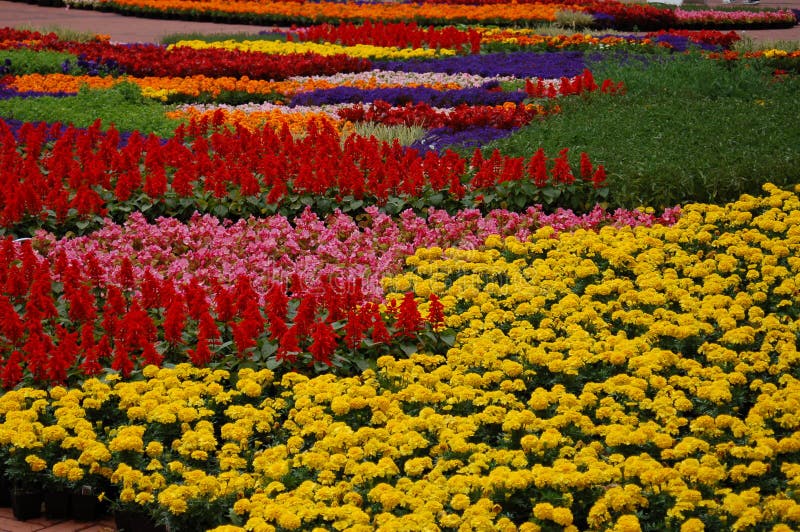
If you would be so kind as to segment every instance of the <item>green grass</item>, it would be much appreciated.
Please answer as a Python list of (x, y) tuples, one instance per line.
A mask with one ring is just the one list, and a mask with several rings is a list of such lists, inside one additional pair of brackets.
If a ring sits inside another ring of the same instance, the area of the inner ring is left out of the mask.
[(361, 136), (368, 137), (374, 136), (377, 140), (392, 143), (396, 138), (401, 145), (407, 146), (412, 144), (423, 137), (427, 130), (420, 126), (411, 126), (397, 125), (393, 126), (387, 125), (361, 122), (354, 125), (355, 133)]
[(741, 40), (733, 44), (733, 50), (743, 53), (765, 50), (776, 49), (790, 51), (800, 50), (800, 41), (782, 40), (755, 40), (744, 35)]
[(580, 152), (585, 150), (595, 164), (604, 164), (608, 173), (611, 193), (609, 199), (610, 206), (634, 207), (644, 205), (660, 208), (690, 201), (721, 203), (735, 200), (741, 193), (758, 193), (765, 182), (783, 185), (800, 182), (800, 79), (796, 76), (781, 82), (773, 80), (768, 70), (739, 62), (730, 68), (715, 62), (687, 56), (675, 56), (675, 60), (653, 62), (646, 66), (636, 62), (621, 66), (612, 60), (592, 67), (597, 79), (609, 78), (625, 81), (629, 92), (621, 96), (596, 94), (586, 98), (570, 98), (562, 100), (562, 113), (522, 129), (517, 134), (486, 146), (487, 153), (496, 147), (506, 154), (530, 156), (541, 145), (548, 154), (569, 146), (575, 163)]
[(165, 106), (155, 101), (142, 97), (138, 86), (128, 83), (122, 83), (108, 90), (83, 89), (75, 96), (62, 98), (46, 97), (25, 99), (15, 98), (0, 101), (0, 116), (25, 121), (41, 121), (69, 123), (79, 127), (89, 127), (98, 117), (106, 129), (112, 122), (119, 131), (139, 131), (146, 134), (151, 132), (163, 137), (170, 137), (180, 122), (165, 118)]
[(0, 50), (0, 65), (5, 64), (6, 60), (10, 60), (10, 68), (8, 73), (18, 75), (35, 73), (48, 74), (62, 72), (62, 65), (65, 60), (69, 60), (74, 66), (78, 58), (72, 54), (68, 53), (52, 51), (36, 51), (28, 49), (8, 49), (6, 50)]
[(19, 25), (16, 29), (31, 31), (37, 31), (43, 34), (54, 33), (62, 40), (66, 40), (82, 42), (87, 42), (93, 40), (98, 33), (70, 29), (55, 25), (40, 26), (30, 25)]

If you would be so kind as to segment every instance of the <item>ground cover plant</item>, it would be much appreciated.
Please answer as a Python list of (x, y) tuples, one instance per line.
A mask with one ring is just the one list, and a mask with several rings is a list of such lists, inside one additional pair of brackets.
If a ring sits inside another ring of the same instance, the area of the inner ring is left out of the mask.
[[(401, 22), (331, 23), (226, 39), (176, 38), (166, 45), (120, 45), (102, 37), (76, 40), (57, 35), (0, 28), (0, 49), (10, 60), (0, 79), (0, 474), (19, 490), (86, 495), (96, 511), (113, 511), (120, 527), (137, 529), (140, 518), (172, 531), (375, 530), (793, 530), (800, 520), (796, 420), (800, 271), (797, 103), (799, 49), (736, 49), (736, 32), (672, 30), (641, 35), (609, 34), (536, 35), (519, 16), (501, 26), (422, 26), (418, 13), (550, 13), (566, 7), (485, 1), (472, 6), (362, 3), (363, 13), (408, 13)], [(697, 20), (697, 13), (601, 1), (569, 5), (579, 15), (619, 26)], [(719, 126), (773, 134), (759, 146), (743, 145)], [(254, 3), (213, 3), (210, 18), (235, 5), (238, 17), (265, 16)], [(355, 10), (353, 4), (285, 4), (280, 7), (305, 18), (302, 9)], [(749, 16), (703, 14), (712, 27)], [(184, 6), (159, 1), (150, 14), (176, 14)]]

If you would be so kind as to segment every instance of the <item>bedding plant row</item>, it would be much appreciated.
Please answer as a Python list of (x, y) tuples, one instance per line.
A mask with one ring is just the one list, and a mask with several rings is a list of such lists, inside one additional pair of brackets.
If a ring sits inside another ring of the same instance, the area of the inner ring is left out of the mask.
[(559, 0), (491, 1), (472, 0), (435, 2), (327, 1), (313, 2), (289, 1), (271, 2), (245, 1), (223, 2), (214, 0), (41, 0), (42, 3), (113, 12), (128, 15), (264, 25), (308, 25), (326, 23), (377, 21), (394, 22), (413, 22), (421, 24), (493, 24), (507, 26), (521, 26), (566, 19), (588, 27), (647, 31), (673, 28), (694, 29), (751, 29), (769, 27), (791, 27), (797, 23), (797, 14), (790, 10), (770, 9), (764, 10), (730, 9), (685, 9), (674, 6), (655, 6), (607, 0), (579, 0), (564, 2)]
[[(82, 493), (112, 508), (125, 528), (140, 514), (171, 530), (497, 530), (795, 529), (800, 513), (794, 489), (797, 461), (794, 381), (798, 337), (798, 226), (797, 153), (786, 149), (755, 158), (763, 172), (719, 193), (717, 200), (756, 190), (726, 204), (696, 203), (697, 190), (641, 192), (653, 175), (612, 153), (598, 158), (578, 130), (549, 144), (534, 139), (610, 105), (624, 106), (676, 110), (689, 94), (728, 105), (747, 120), (761, 110), (791, 139), (797, 51), (773, 50), (745, 56), (730, 51), (736, 33), (682, 31), (636, 36), (574, 34), (545, 38), (525, 29), (369, 23), (291, 29), (234, 41), (179, 40), (174, 45), (119, 45), (99, 37), (83, 43), (30, 31), (1, 30), (0, 175), (3, 185), (0, 260), (0, 462), (16, 487)], [(664, 177), (692, 182), (694, 169), (688, 167)], [(388, 139), (356, 133), (382, 126)], [(648, 207), (622, 209), (633, 195)], [(420, 132), (402, 144), (396, 138), (414, 127)], [(430, 3), (431, 8), (456, 13), (461, 7)], [(747, 96), (728, 88), (745, 79)], [(254, 13), (252, 3), (228, 3)], [(721, 166), (731, 151), (715, 152)]]

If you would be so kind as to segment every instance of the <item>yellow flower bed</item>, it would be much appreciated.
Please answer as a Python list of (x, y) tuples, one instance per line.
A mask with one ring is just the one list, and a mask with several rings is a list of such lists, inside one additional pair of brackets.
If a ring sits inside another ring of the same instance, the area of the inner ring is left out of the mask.
[(401, 48), (395, 47), (384, 47), (362, 44), (347, 46), (328, 43), (320, 44), (309, 42), (292, 42), (257, 40), (253, 41), (237, 41), (231, 40), (210, 42), (198, 40), (184, 40), (171, 45), (168, 47), (187, 47), (195, 49), (203, 49), (218, 48), (248, 52), (257, 52), (271, 54), (296, 54), (313, 53), (324, 56), (341, 55), (347, 55), (353, 57), (380, 59), (404, 59), (452, 56), (457, 52), (450, 49)]
[(268, 370), (244, 370), (237, 374), (182, 366), (171, 369), (146, 368), (145, 380), (130, 382), (87, 381), (81, 389), (17, 390), (0, 397), (0, 452), (25, 459), (23, 467), (55, 468), (53, 456), (75, 459), (88, 472), (103, 472), (121, 488), (121, 500), (160, 512), (179, 531), (209, 514), (236, 516), (216, 531), (481, 529), (486, 530), (637, 530), (646, 526), (685, 530), (792, 530), (800, 527), (800, 415), (800, 303), (800, 197), (767, 185), (765, 197), (746, 197), (726, 206), (688, 205), (675, 227), (607, 228), (554, 235), (552, 228), (541, 228), (529, 242), (489, 237), (483, 250), (421, 249), (408, 260), (409, 272), (384, 281), (387, 291), (440, 294), (449, 327), (458, 333), (451, 349), (383, 357), (359, 377), (276, 375)]

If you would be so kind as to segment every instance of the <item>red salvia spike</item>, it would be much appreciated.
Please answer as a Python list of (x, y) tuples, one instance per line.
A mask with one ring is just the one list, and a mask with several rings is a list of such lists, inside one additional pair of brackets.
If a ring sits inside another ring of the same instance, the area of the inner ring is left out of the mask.
[(473, 153), (473, 156), (471, 160), (470, 165), (476, 170), (481, 168), (483, 164), (483, 158), (481, 150), (478, 148), (476, 148)]
[(593, 186), (596, 189), (602, 188), (606, 186), (606, 173), (603, 165), (598, 165), (598, 166), (592, 178)]
[(297, 361), (297, 355), (300, 351), (299, 341), (297, 331), (295, 326), (293, 326), (286, 330), (286, 332), (281, 337), (276, 355), (276, 360), (280, 361), (284, 360), (290, 363)]
[[(388, 344), (392, 339), (387, 327), (384, 318), (379, 311), (378, 306), (370, 303), (366, 307), (365, 312), (369, 319), (372, 329), (372, 342), (379, 343)], [(391, 303), (395, 303), (393, 299)]]
[(214, 343), (222, 337), (219, 329), (211, 314), (206, 310), (200, 317), (198, 325), (198, 335), (203, 334), (210, 342)]
[(311, 334), (312, 342), (308, 349), (312, 356), (314, 361), (323, 363), (330, 367), (332, 364), (331, 357), (334, 353), (338, 344), (338, 336), (330, 324), (326, 322), (315, 322), (311, 328)]
[(209, 348), (208, 339), (202, 335), (198, 335), (197, 339), (196, 348), (187, 350), (187, 353), (193, 365), (197, 367), (205, 367), (212, 360), (213, 356)]
[(135, 366), (131, 359), (130, 355), (123, 342), (117, 342), (113, 352), (113, 360), (111, 366), (113, 369), (121, 374), (123, 378), (128, 378), (132, 372)]
[(66, 382), (68, 371), (73, 365), (77, 359), (79, 349), (77, 341), (77, 332), (67, 332), (62, 326), (57, 326), (56, 331), (58, 339), (58, 344), (54, 350), (50, 352), (47, 368), (47, 377), (51, 383), (61, 384)]
[(431, 293), (429, 299), (429, 312), (426, 321), (430, 324), (432, 331), (437, 331), (444, 327), (444, 307), (440, 300), (436, 294)]
[(25, 325), (9, 299), (4, 294), (0, 294), (0, 333), (13, 344), (15, 344), (22, 339), (25, 331)]
[(22, 354), (19, 350), (14, 350), (4, 364), (2, 370), (1, 376), (4, 389), (9, 390), (17, 386), (23, 377), (23, 370), (22, 366), (24, 358)]
[(177, 295), (166, 309), (162, 326), (164, 333), (164, 338), (169, 344), (178, 345), (183, 343), (183, 334), (187, 316), (183, 297)]
[(413, 338), (420, 329), (422, 321), (413, 292), (407, 292), (404, 296), (399, 308), (397, 320), (395, 324), (396, 331), (395, 336), (402, 338)]
[(160, 283), (153, 275), (150, 269), (147, 269), (144, 274), (140, 288), (142, 306), (146, 309), (155, 309), (161, 307), (160, 287)]
[(583, 84), (586, 90), (592, 92), (597, 91), (598, 87), (594, 79), (592, 72), (588, 69), (584, 69), (582, 76), (583, 78)]
[(581, 152), (580, 157), (580, 174), (583, 180), (591, 180), (593, 173), (593, 167), (588, 155), (584, 152)]
[(364, 338), (366, 330), (370, 325), (364, 321), (364, 312), (356, 309), (352, 309), (347, 312), (344, 330), (345, 335), (344, 340), (348, 348), (353, 349), (357, 348), (361, 343)]
[(152, 342), (149, 341), (144, 343), (142, 354), (143, 365), (150, 365), (161, 366), (163, 362), (163, 357), (155, 348)]

